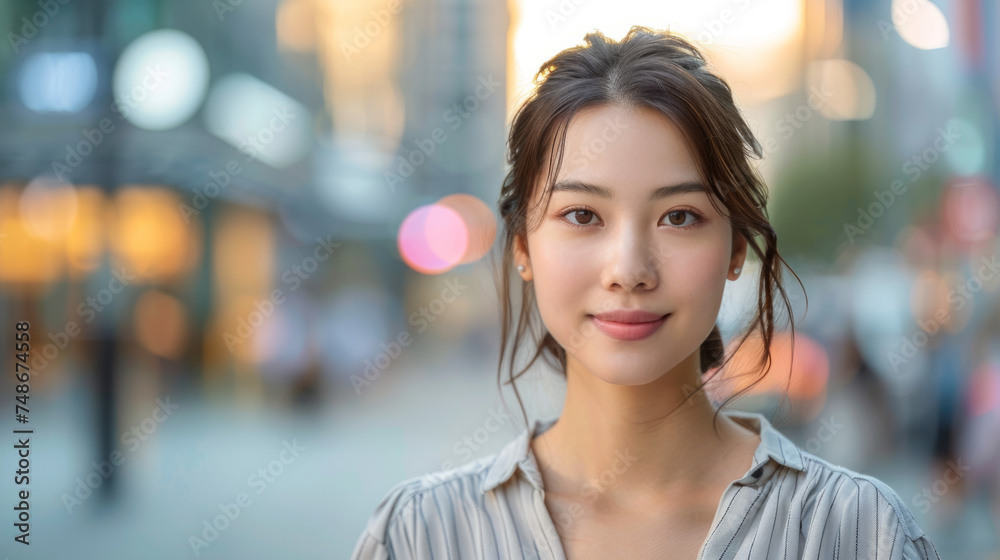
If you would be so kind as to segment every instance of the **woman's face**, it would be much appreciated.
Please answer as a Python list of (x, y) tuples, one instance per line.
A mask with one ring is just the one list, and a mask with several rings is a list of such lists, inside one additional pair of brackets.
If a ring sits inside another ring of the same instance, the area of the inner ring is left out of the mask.
[[(521, 277), (533, 284), (541, 319), (558, 343), (566, 350), (570, 367), (582, 367), (609, 384), (640, 385), (652, 382), (682, 362), (697, 368), (699, 347), (712, 330), (719, 311), (726, 278), (735, 279), (732, 269), (743, 266), (747, 243), (740, 235), (734, 244), (731, 226), (712, 206), (693, 158), (678, 127), (659, 113), (648, 108), (626, 109), (613, 104), (582, 110), (571, 121), (567, 133), (563, 161), (547, 209), (533, 206), (541, 200), (543, 179), (536, 184), (531, 208), (543, 213), (539, 227), (528, 232), (526, 254), (521, 239), (515, 248), (515, 263), (527, 266)], [(616, 316), (615, 311), (643, 311), (646, 315)]]

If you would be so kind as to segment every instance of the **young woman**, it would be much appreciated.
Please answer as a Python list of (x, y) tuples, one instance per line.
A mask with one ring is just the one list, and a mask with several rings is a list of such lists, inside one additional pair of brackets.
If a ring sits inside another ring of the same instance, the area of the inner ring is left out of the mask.
[[(501, 276), (502, 332), (499, 373), (509, 349), (512, 381), (542, 356), (567, 377), (564, 411), (555, 420), (524, 422), (528, 428), (500, 452), (452, 470), (410, 479), (395, 486), (377, 507), (355, 549), (353, 559), (690, 559), (851, 558), (938, 559), (937, 552), (897, 493), (877, 479), (829, 463), (798, 448), (760, 414), (721, 410), (706, 394), (705, 379), (728, 361), (716, 322), (726, 281), (740, 276), (749, 246), (758, 260), (759, 299), (755, 315), (740, 336), (741, 345), (752, 334), (768, 349), (774, 334), (776, 297), (788, 308), (775, 236), (766, 216), (767, 189), (747, 159), (762, 150), (733, 101), (728, 84), (709, 70), (697, 48), (674, 34), (635, 27), (618, 43), (597, 32), (586, 36), (587, 45), (563, 51), (540, 67), (537, 90), (515, 115), (508, 141), (510, 169), (498, 204), (505, 226)], [(530, 363), (515, 376), (513, 364), (523, 337), (540, 331)], [(522, 306), (514, 326), (509, 280), (514, 266), (519, 276)], [(770, 364), (766, 350), (752, 371), (725, 373), (763, 378)], [(537, 329), (536, 312), (545, 328)]]

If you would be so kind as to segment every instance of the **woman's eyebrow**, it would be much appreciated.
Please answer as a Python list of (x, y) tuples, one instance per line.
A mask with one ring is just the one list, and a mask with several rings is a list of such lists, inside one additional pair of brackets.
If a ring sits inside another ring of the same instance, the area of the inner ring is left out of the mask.
[[(613, 192), (609, 188), (573, 179), (565, 179), (556, 183), (552, 189), (553, 193), (561, 191), (585, 193), (608, 199), (613, 198)], [(650, 195), (648, 201), (653, 202), (673, 195), (698, 192), (706, 192), (707, 190), (701, 182), (695, 181), (685, 181), (676, 184), (658, 187)]]

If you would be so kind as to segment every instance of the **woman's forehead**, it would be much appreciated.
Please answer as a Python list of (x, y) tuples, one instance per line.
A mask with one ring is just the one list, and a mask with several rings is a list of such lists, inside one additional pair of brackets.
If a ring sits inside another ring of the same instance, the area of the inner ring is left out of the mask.
[[(551, 183), (570, 178), (592, 184), (604, 185), (614, 189), (631, 189), (633, 185), (660, 185), (702, 180), (698, 164), (681, 129), (657, 111), (646, 107), (626, 108), (615, 105), (604, 105), (581, 110), (568, 124), (557, 175)], [(542, 194), (538, 187), (548, 182), (555, 149), (551, 149), (534, 184), (536, 198)]]

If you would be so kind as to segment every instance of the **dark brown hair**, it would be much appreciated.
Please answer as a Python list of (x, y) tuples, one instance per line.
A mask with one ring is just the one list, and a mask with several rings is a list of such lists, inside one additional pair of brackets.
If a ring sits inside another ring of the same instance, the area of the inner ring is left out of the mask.
[[(700, 347), (702, 373), (726, 365), (751, 334), (760, 333), (762, 351), (754, 370), (743, 375), (757, 375), (753, 383), (726, 399), (722, 406), (760, 381), (771, 367), (771, 343), (774, 336), (776, 295), (791, 309), (782, 281), (782, 265), (788, 266), (777, 252), (777, 239), (766, 212), (768, 189), (749, 159), (762, 157), (762, 149), (734, 102), (729, 85), (708, 67), (705, 58), (693, 44), (669, 32), (634, 26), (618, 43), (595, 31), (585, 36), (586, 45), (565, 49), (543, 64), (534, 78), (535, 89), (515, 113), (507, 142), (507, 159), (510, 169), (504, 180), (498, 203), (503, 225), (502, 261), (497, 280), (501, 310), (501, 344), (497, 374), (502, 396), (502, 383), (511, 384), (527, 426), (528, 420), (515, 383), (540, 357), (565, 374), (566, 352), (543, 326), (535, 324), (534, 292), (529, 283), (522, 283), (520, 309), (515, 325), (510, 290), (514, 243), (527, 238), (530, 199), (551, 154), (552, 160), (540, 204), (547, 207), (552, 185), (561, 166), (566, 133), (571, 118), (582, 109), (606, 104), (652, 108), (667, 117), (682, 130), (709, 191), (725, 203), (734, 235), (743, 235), (760, 262), (757, 309), (754, 318), (739, 334), (739, 343), (727, 356), (718, 325)], [(535, 338), (535, 351), (527, 365), (514, 375), (520, 342), (530, 330)], [(509, 379), (504, 383), (501, 374), (508, 348), (510, 352)], [(705, 379), (687, 395), (686, 400), (705, 387)], [(794, 339), (794, 320), (790, 311), (787, 315)]]

